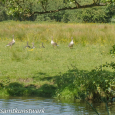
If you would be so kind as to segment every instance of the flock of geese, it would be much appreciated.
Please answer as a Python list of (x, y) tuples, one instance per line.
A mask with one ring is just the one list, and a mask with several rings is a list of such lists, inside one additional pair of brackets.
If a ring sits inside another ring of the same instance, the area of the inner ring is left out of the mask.
[[(60, 46), (55, 42), (53, 40), (53, 35), (52, 37), (51, 44), (54, 48), (55, 47)], [(8, 46), (13, 47), (11, 46), (15, 44), (14, 35), (13, 36), (13, 40), (5, 46)], [(69, 48), (73, 48), (74, 42), (73, 41), (73, 37), (71, 37), (71, 41), (68, 46)], [(31, 49), (36, 48), (34, 45), (34, 43), (32, 43), (32, 47), (28, 45), (28, 40), (27, 42), (27, 46), (26, 44), (25, 48), (29, 47), (27, 48), (33, 48)], [(45, 48), (43, 44), (43, 42), (40, 48)]]

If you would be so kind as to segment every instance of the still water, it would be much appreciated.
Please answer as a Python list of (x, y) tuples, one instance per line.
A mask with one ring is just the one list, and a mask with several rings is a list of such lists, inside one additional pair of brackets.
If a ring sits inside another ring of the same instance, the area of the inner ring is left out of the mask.
[[(58, 101), (57, 101), (53, 99), (41, 98), (37, 98), (17, 97), (19, 98), (9, 97), (11, 98), (4, 99), (0, 98), (0, 115), (97, 115), (92, 109), (86, 102), (83, 102), (77, 101), (73, 103)], [(106, 108), (106, 105), (103, 103), (96, 103), (92, 105), (97, 109), (97, 110), (100, 115), (108, 115)], [(115, 115), (115, 103), (109, 105), (108, 110), (109, 108), (109, 114), (111, 115)]]

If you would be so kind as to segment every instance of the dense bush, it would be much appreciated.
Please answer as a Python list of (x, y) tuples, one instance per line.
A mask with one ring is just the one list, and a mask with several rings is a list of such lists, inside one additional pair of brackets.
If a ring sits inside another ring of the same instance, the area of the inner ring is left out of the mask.
[(103, 69), (106, 67), (107, 67), (111, 68), (115, 70), (115, 63), (109, 63), (111, 64), (106, 63), (106, 64), (99, 66), (101, 67), (96, 68), (89, 72), (84, 70), (79, 70), (75, 67), (73, 67), (73, 69), (68, 71), (68, 72), (64, 74), (60, 74), (60, 76), (57, 76), (56, 79), (57, 87), (58, 85), (57, 95), (59, 98), (72, 99), (80, 98), (83, 99), (91, 99), (95, 101), (102, 101), (103, 98), (106, 98), (107, 100), (111, 99), (114, 94), (112, 93), (115, 91), (112, 91), (112, 86), (115, 85), (115, 72), (110, 72), (106, 70)]
[(87, 22), (100, 23), (105, 23), (110, 22), (110, 20), (112, 17), (113, 16), (108, 14), (111, 14), (111, 10), (110, 12), (108, 8), (107, 9), (103, 8), (101, 9), (93, 8), (91, 9), (87, 9), (83, 11), (82, 18), (83, 22)]
[[(20, 83), (16, 82), (13, 82), (8, 85), (4, 86), (7, 91), (7, 92), (9, 95), (10, 96), (38, 96), (47, 97), (51, 97), (55, 95), (55, 92), (56, 88), (52, 85), (45, 84), (39, 88), (38, 89), (35, 85), (31, 84), (27, 86), (25, 86)], [(3, 87), (3, 85), (1, 82), (0, 84), (0, 89), (4, 88)]]
[(111, 51), (110, 49), (110, 54), (115, 54), (115, 45), (113, 45)]
[[(61, 22), (61, 21), (66, 23), (69, 22), (75, 22), (79, 23), (80, 22), (95, 23), (106, 23), (111, 22), (112, 15), (113, 17), (115, 13), (114, 12), (115, 6), (111, 5), (110, 5), (106, 7), (98, 7), (100, 8), (96, 7), (94, 8), (82, 9), (70, 10), (62, 11), (54, 13), (48, 14), (43, 14), (41, 17), (41, 15), (37, 17), (38, 22), (39, 20), (41, 21), (47, 21), (46, 18), (46, 17), (50, 17), (48, 21), (51, 20), (49, 21), (54, 20), (60, 22)], [(42, 20), (41, 19), (42, 16)]]
[(7, 13), (6, 15), (5, 9), (2, 3), (0, 1), (0, 21), (7, 20), (8, 18)]

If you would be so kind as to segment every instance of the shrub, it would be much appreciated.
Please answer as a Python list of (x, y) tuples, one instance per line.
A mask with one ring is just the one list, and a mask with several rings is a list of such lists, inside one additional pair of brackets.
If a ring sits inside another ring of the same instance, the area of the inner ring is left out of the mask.
[[(82, 70), (78, 70), (78, 69), (74, 67), (72, 70), (70, 70), (66, 73), (56, 77), (55, 81), (57, 84), (58, 88), (57, 93), (57, 97), (62, 98), (70, 98), (74, 99), (76, 98), (87, 99), (91, 99), (95, 101), (102, 101), (102, 98), (106, 98), (107, 100), (111, 98), (113, 94), (112, 90), (113, 88), (111, 87), (115, 82), (114, 83), (115, 77), (114, 79), (115, 73), (115, 72), (111, 72), (103, 70), (103, 68), (107, 67), (111, 68), (115, 70), (115, 63), (109, 63), (111, 64), (105, 63), (107, 64), (102, 65), (97, 68), (96, 68), (89, 72), (87, 71)], [(69, 94), (67, 93), (68, 91), (69, 93)], [(70, 97), (69, 95), (70, 93)]]
[(83, 11), (82, 18), (83, 22), (86, 22), (91, 23), (89, 22), (98, 23), (106, 23), (111, 21), (109, 19), (111, 18), (109, 14), (108, 16), (109, 11), (105, 12), (107, 11), (104, 9), (99, 9), (93, 8), (91, 9), (87, 9)]
[(63, 17), (62, 21), (66, 23), (69, 21), (69, 17), (68, 19), (69, 15), (70, 14), (66, 13), (63, 15)]
[(110, 54), (115, 54), (115, 45), (113, 45), (111, 51), (110, 49)]
[(14, 96), (23, 96), (24, 89), (23, 85), (17, 82), (13, 82), (15, 83), (10, 83), (7, 87), (7, 91), (9, 95)]

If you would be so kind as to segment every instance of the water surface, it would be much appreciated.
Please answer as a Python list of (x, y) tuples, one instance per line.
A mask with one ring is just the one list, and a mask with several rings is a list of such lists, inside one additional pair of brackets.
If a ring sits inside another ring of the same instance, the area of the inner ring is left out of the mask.
[[(78, 101), (69, 103), (67, 102), (58, 101), (53, 99), (43, 98), (35, 98), (19, 97), (18, 98), (10, 97), (11, 98), (4, 99), (0, 98), (0, 115), (39, 115), (37, 114), (44, 115), (97, 115), (95, 111), (85, 102)], [(93, 105), (97, 110), (100, 115), (108, 115), (106, 107), (107, 106), (103, 103), (94, 103)], [(110, 115), (115, 115), (115, 103), (112, 104), (108, 106), (108, 107)]]

